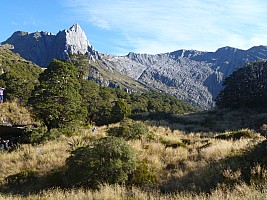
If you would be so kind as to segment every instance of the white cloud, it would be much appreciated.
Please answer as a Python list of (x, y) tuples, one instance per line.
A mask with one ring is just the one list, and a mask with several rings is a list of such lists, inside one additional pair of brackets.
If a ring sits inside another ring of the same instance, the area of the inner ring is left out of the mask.
[(265, 21), (267, 17), (267, 2), (260, 0), (241, 0), (237, 1), (229, 0), (182, 0), (163, 1), (161, 0), (115, 0), (111, 1), (105, 0), (100, 0), (96, 1), (90, 0), (77, 0), (75, 1), (67, 0), (67, 6), (75, 11), (79, 18), (107, 31), (118, 31), (125, 38), (118, 38), (118, 44), (122, 42), (127, 42), (133, 49), (130, 51), (153, 53), (158, 53), (168, 51), (172, 51), (183, 48), (189, 49), (208, 50), (213, 51), (222, 46), (231, 46), (239, 48), (249, 48), (251, 45), (258, 44), (262, 38), (262, 45), (267, 44), (267, 36), (263, 35), (267, 32), (267, 25)]

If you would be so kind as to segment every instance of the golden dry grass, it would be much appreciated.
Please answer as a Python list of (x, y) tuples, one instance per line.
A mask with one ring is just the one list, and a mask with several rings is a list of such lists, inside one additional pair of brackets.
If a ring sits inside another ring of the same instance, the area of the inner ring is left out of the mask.
[(134, 188), (130, 191), (124, 187), (116, 185), (111, 186), (107, 185), (101, 187), (99, 191), (88, 190), (80, 189), (72, 189), (68, 190), (54, 189), (44, 191), (40, 194), (33, 194), (28, 196), (14, 195), (6, 195), (0, 194), (0, 200), (59, 200), (173, 200), (225, 200), (239, 200), (266, 199), (267, 191), (260, 191), (253, 187), (244, 184), (240, 184), (231, 189), (223, 188), (218, 188), (209, 194), (199, 193), (201, 194), (187, 193), (180, 192), (182, 193), (165, 195), (154, 191), (150, 192), (145, 192), (137, 188)]
[[(147, 160), (152, 171), (157, 174), (159, 183), (162, 183), (171, 178), (181, 178), (192, 172), (205, 167), (212, 161), (218, 161), (231, 155), (240, 153), (263, 140), (263, 138), (259, 137), (250, 139), (232, 140), (218, 140), (211, 137), (204, 137), (202, 133), (194, 134), (186, 134), (181, 131), (171, 131), (169, 128), (152, 126), (149, 129), (155, 133), (155, 140), (132, 140), (127, 142), (136, 150), (136, 155), (138, 160)], [(70, 155), (70, 151), (80, 145), (85, 145), (98, 138), (106, 137), (107, 126), (97, 127), (97, 133), (92, 133), (91, 128), (81, 130), (76, 134), (69, 137), (63, 136), (53, 141), (46, 142), (43, 144), (34, 146), (30, 145), (23, 145), (16, 151), (9, 153), (0, 154), (0, 181), (4, 181), (5, 178), (11, 175), (16, 174), (24, 170), (31, 170), (35, 171), (40, 175), (45, 174), (53, 170), (64, 166), (66, 158)], [(156, 191), (145, 192), (139, 188), (134, 188), (130, 191), (125, 187), (116, 185), (110, 186), (102, 186), (99, 191), (76, 189), (65, 190), (57, 189), (46, 190), (38, 194), (33, 194), (26, 197), (13, 195), (0, 195), (0, 199), (23, 199), (27, 200), (36, 199), (73, 199), (152, 199), (197, 199), (195, 200), (206, 199), (214, 200), (221, 199), (251, 199), (256, 198), (260, 199), (267, 193), (259, 191), (251, 186), (240, 183), (233, 191), (226, 188), (217, 188), (209, 195), (200, 193), (196, 194), (189, 192), (178, 192), (177, 194), (167, 195), (162, 194)], [(184, 147), (179, 147), (175, 148), (167, 147), (161, 143), (162, 139), (170, 141), (179, 142), (186, 140), (190, 142)], [(226, 169), (222, 173), (229, 178), (238, 178), (238, 171), (234, 172)], [(201, 176), (210, 176), (208, 170)], [(254, 168), (255, 173), (263, 169)], [(170, 171), (167, 166), (173, 166)], [(210, 170), (210, 174), (215, 173)]]
[(0, 124), (9, 125), (24, 125), (33, 124), (34, 122), (34, 121), (31, 116), (29, 111), (24, 107), (20, 106), (18, 103), (14, 102), (6, 102), (0, 104)]

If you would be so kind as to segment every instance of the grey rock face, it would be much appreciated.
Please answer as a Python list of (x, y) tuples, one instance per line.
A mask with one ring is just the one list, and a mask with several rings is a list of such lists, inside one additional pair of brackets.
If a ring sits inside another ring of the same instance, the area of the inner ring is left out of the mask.
[(90, 44), (83, 30), (78, 24), (74, 24), (69, 30), (64, 30), (59, 32), (55, 35), (48, 32), (39, 32), (31, 33), (20, 31), (13, 33), (13, 35), (1, 44), (10, 44), (14, 46), (13, 52), (18, 53), (24, 58), (33, 62), (43, 67), (48, 66), (50, 62), (53, 58), (60, 59), (68, 59), (70, 54), (86, 54), (91, 59), (100, 59), (99, 55)]
[(248, 50), (244, 50), (228, 47), (219, 48), (216, 52), (204, 52), (192, 50), (179, 50), (174, 52), (154, 55), (129, 53), (127, 56), (105, 56), (105, 58), (112, 62), (114, 68), (124, 74), (160, 90), (174, 95), (191, 103), (203, 109), (208, 109), (214, 106), (214, 100), (223, 88), (222, 84), (223, 80), (237, 69), (244, 66), (245, 63), (261, 59), (267, 59), (267, 46), (257, 46)]

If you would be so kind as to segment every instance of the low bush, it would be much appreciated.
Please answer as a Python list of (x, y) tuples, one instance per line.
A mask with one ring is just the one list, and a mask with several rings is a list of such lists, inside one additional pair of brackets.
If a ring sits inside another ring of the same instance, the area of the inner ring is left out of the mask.
[(99, 186), (106, 183), (111, 184), (119, 184), (123, 183), (128, 180), (128, 175), (132, 173), (135, 169), (136, 165), (135, 156), (134, 150), (123, 139), (114, 137), (107, 137), (98, 140), (91, 146), (81, 147), (71, 152), (71, 156), (66, 160), (66, 164), (67, 168), (65, 174), (67, 180), (67, 184), (71, 186), (82, 186), (91, 188), (95, 189)]
[(6, 180), (7, 184), (12, 185), (19, 185), (23, 184), (27, 182), (33, 182), (36, 178), (36, 172), (32, 170), (24, 170), (16, 174), (8, 176), (5, 180)]
[(152, 171), (151, 167), (148, 162), (148, 161), (144, 159), (145, 160), (138, 161), (137, 164), (136, 170), (133, 172), (131, 180), (130, 179), (131, 184), (135, 185), (136, 186), (147, 186), (152, 185), (157, 183), (158, 179), (156, 173)]
[(184, 142), (178, 141), (174, 141), (166, 140), (161, 138), (160, 141), (161, 143), (165, 145), (165, 148), (171, 147), (171, 148), (186, 147), (186, 144), (182, 143)]
[(49, 131), (48, 131), (46, 126), (41, 126), (37, 127), (28, 129), (22, 138), (22, 142), (25, 143), (35, 144), (39, 144), (43, 142), (48, 140), (52, 140), (57, 138), (61, 135), (63, 134), (61, 129), (52, 129)]
[(111, 128), (108, 130), (108, 134), (111, 136), (117, 137), (121, 137), (125, 139), (125, 140), (140, 139), (145, 138), (149, 139), (153, 139), (154, 138), (154, 134), (153, 133), (149, 131), (148, 126), (141, 122), (127, 121), (125, 121), (121, 123), (119, 127), (115, 127)]

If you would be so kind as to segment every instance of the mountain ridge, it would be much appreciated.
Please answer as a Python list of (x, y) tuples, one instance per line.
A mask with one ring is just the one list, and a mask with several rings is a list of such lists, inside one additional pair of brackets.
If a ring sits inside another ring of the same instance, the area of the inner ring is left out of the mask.
[[(14, 46), (13, 52), (18, 53), (23, 57), (43, 67), (47, 66), (53, 58), (69, 60), (71, 54), (82, 54), (87, 56), (89, 60), (93, 60), (100, 67), (99, 69), (95, 68), (94, 75), (91, 74), (88, 78), (95, 80), (100, 84), (104, 85), (114, 85), (114, 81), (109, 81), (108, 74), (111, 80), (115, 72), (131, 78), (158, 91), (165, 92), (187, 101), (196, 106), (203, 109), (211, 109), (214, 105), (214, 100), (223, 88), (222, 84), (224, 79), (247, 62), (263, 59), (267, 59), (267, 46), (255, 46), (245, 50), (235, 48), (227, 46), (218, 49), (214, 52), (181, 49), (176, 51), (158, 54), (144, 54), (131, 52), (124, 56), (120, 56), (100, 53), (93, 48), (79, 24), (75, 24), (67, 30), (60, 31), (55, 35), (48, 32), (39, 32), (31, 33), (19, 31), (15, 33), (2, 44), (10, 44)], [(106, 70), (104, 79), (100, 77), (100, 68)], [(104, 84), (100, 80), (105, 80)], [(116, 78), (117, 81), (121, 78)]]
[(70, 54), (85, 54), (92, 59), (100, 59), (98, 52), (91, 46), (83, 30), (80, 25), (76, 23), (67, 30), (60, 31), (55, 35), (49, 32), (43, 31), (30, 33), (30, 32), (21, 31), (17, 31), (12, 34), (10, 38), (0, 44), (10, 44), (14, 46), (13, 52), (18, 53), (24, 58), (33, 62), (37, 64), (42, 67), (48, 66), (50, 62), (53, 58), (60, 59), (68, 60)]

